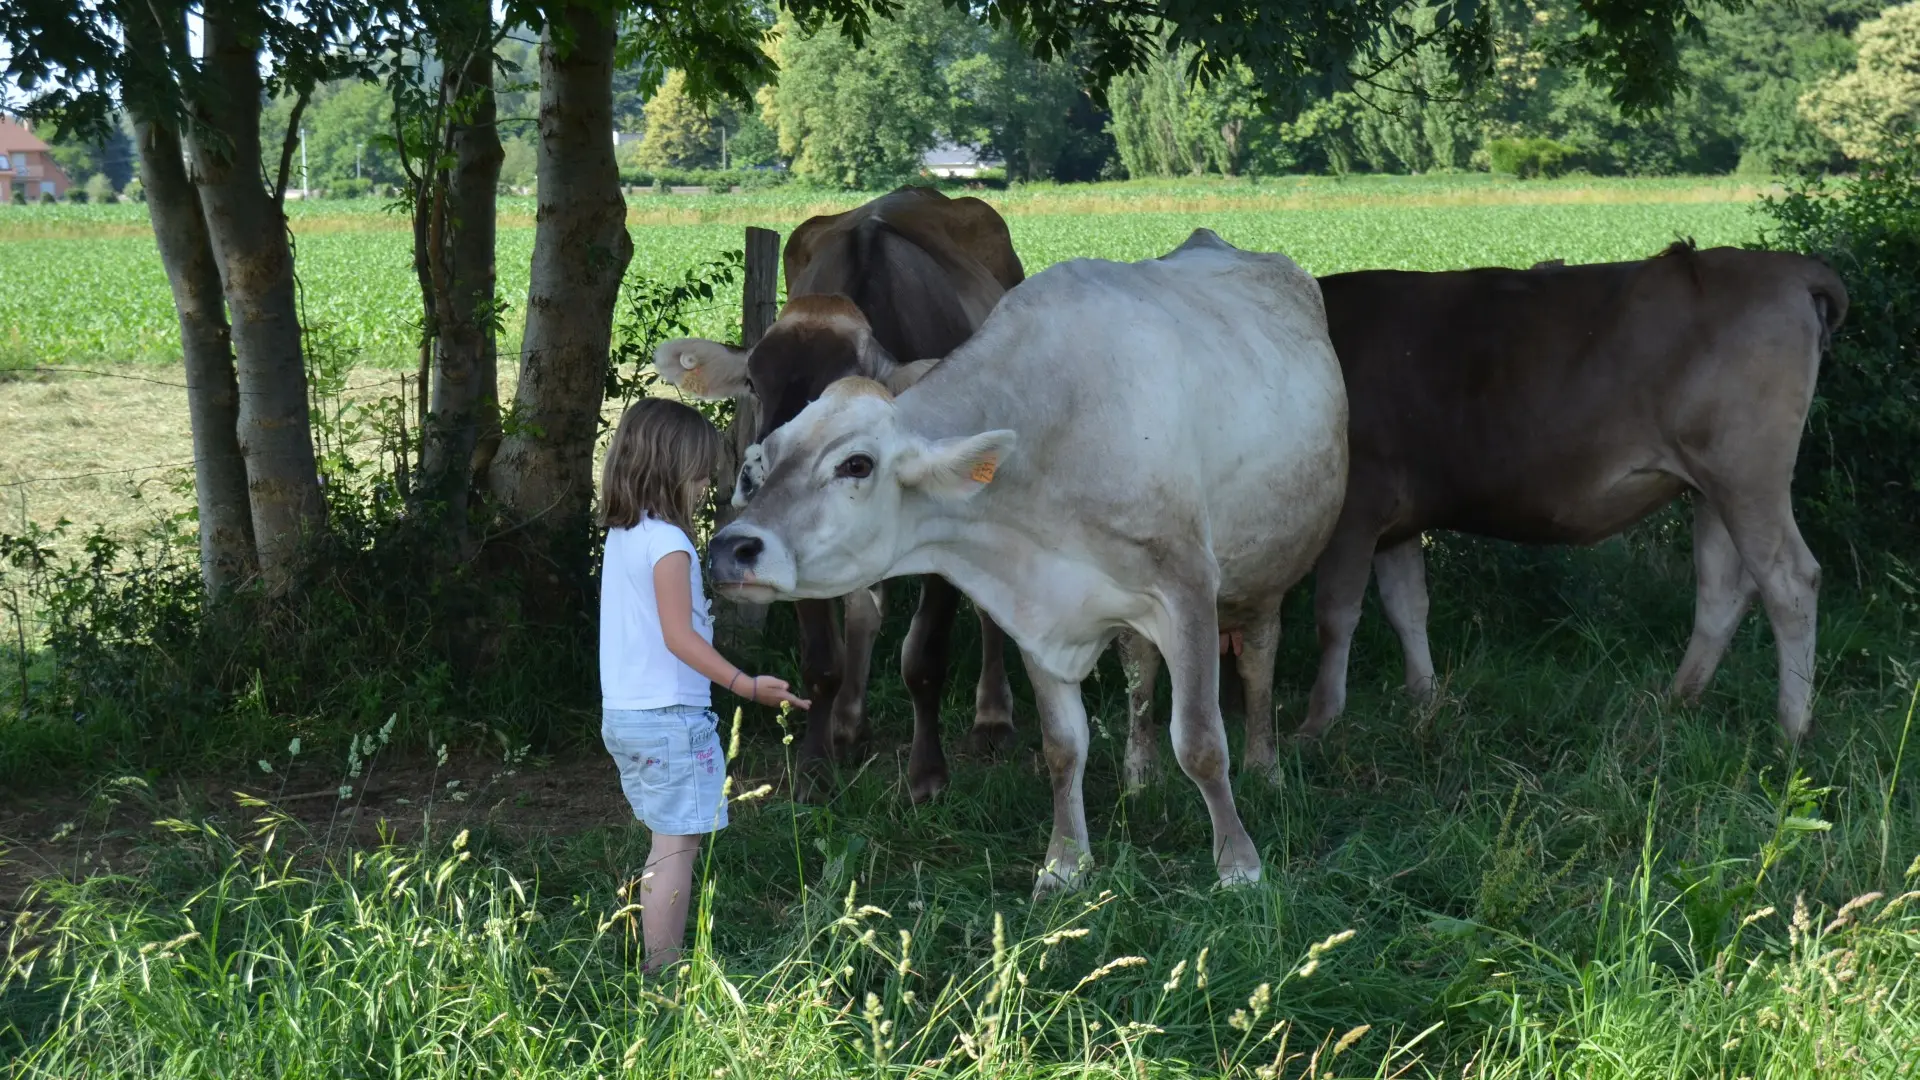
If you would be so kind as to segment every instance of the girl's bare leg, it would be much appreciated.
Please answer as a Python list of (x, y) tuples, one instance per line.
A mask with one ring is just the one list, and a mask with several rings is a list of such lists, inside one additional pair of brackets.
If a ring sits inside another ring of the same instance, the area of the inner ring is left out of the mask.
[(653, 838), (640, 891), (645, 957), (642, 970), (653, 972), (678, 961), (684, 944), (691, 894), (693, 868), (702, 837), (698, 835), (684, 836), (656, 834)]

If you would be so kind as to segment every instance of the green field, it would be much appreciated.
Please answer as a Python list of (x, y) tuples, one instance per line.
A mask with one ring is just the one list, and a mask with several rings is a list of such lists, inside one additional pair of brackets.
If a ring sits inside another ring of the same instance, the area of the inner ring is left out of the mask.
[[(1697, 182), (1503, 185), (1423, 178), (1380, 178), (1376, 182), (1272, 181), (1259, 185), (1211, 183), (1118, 185), (996, 194), (1030, 274), (1063, 259), (1088, 256), (1132, 260), (1164, 254), (1202, 224), (1239, 246), (1284, 252), (1316, 274), (1377, 267), (1432, 270), (1481, 265), (1526, 265), (1552, 257), (1580, 263), (1644, 257), (1683, 234), (1708, 244), (1749, 242), (1758, 230), (1741, 188)], [(0, 206), (0, 367), (175, 359), (179, 340), (170, 297), (141, 206)], [(371, 364), (412, 364), (419, 301), (406, 222), (376, 200), (296, 206), (293, 218), (307, 317)], [(635, 197), (630, 205), (636, 253), (630, 273), (663, 276), (741, 245), (743, 224), (788, 230), (811, 212), (844, 208), (863, 198), (777, 191), (716, 197)], [(510, 199), (503, 206), (497, 263), (501, 296), (518, 307), (525, 295), (533, 232), (530, 199)], [(695, 320), (699, 334), (727, 335), (737, 323), (737, 294)], [(519, 318), (510, 315), (504, 352), (517, 349)]]
[[(0, 909), (12, 924), (0, 981), (0, 1077), (142, 1076), (804, 1078), (1642, 1080), (1920, 1079), (1920, 781), (1913, 701), (1920, 658), (1920, 580), (1898, 561), (1834, 541), (1815, 548), (1825, 567), (1814, 736), (1794, 750), (1775, 732), (1772, 635), (1750, 614), (1704, 702), (1685, 708), (1664, 695), (1692, 623), (1692, 571), (1681, 507), (1592, 550), (1539, 550), (1441, 537), (1429, 561), (1439, 702), (1417, 709), (1401, 695), (1398, 644), (1371, 604), (1354, 645), (1349, 712), (1319, 744), (1284, 748), (1278, 784), (1243, 777), (1236, 798), (1266, 867), (1258, 886), (1215, 889), (1202, 802), (1178, 772), (1130, 797), (1119, 788), (1127, 695), (1111, 656), (1084, 686), (1093, 731), (1085, 794), (1096, 862), (1083, 891), (1035, 903), (1029, 892), (1050, 828), (1050, 794), (1028, 687), (1014, 675), (1019, 746), (1003, 760), (955, 759), (951, 789), (923, 808), (906, 802), (907, 697), (895, 660), (916, 589), (892, 586), (870, 700), (872, 751), (822, 805), (787, 800), (789, 749), (779, 717), (749, 709), (736, 758), (734, 823), (706, 849), (701, 946), (687, 970), (663, 981), (639, 974), (626, 885), (642, 871), (646, 833), (630, 823), (598, 738), (593, 687), (557, 686), (553, 657), (495, 659), (479, 694), (413, 647), (309, 695), (278, 694), (274, 659), (253, 689), (161, 726), (134, 700), (123, 715), (18, 717), (0, 669)], [(1315, 271), (1633, 258), (1687, 234), (1706, 244), (1753, 238), (1752, 191), (1728, 183), (1571, 180), (1527, 185), (1441, 178), (1045, 188), (998, 195), (1030, 271), (1079, 254), (1131, 258), (1160, 254), (1201, 224), (1242, 245), (1284, 250)], [(158, 385), (173, 317), (138, 207), (0, 207), (0, 317), (8, 364), (110, 362), (109, 375), (0, 378), (0, 469), (67, 470), (166, 454), (184, 439), (178, 389)], [(407, 354), (407, 234), (375, 205), (294, 207), (310, 310), (383, 364)], [(668, 273), (738, 242), (743, 223), (787, 224), (827, 207), (816, 194), (633, 199), (637, 269)], [(1302, 715), (1316, 657), (1310, 595), (1288, 599), (1276, 686), (1282, 733)], [(315, 603), (311, 639), (405, 624), (344, 594)], [(963, 619), (944, 711), (951, 743), (969, 722), (979, 650)], [(60, 513), (120, 523), (117, 507), (164, 498), (105, 484), (65, 491)], [(531, 207), (509, 200), (502, 215), (502, 291), (523, 290)], [(791, 617), (777, 608), (750, 668), (793, 672)], [(21, 296), (28, 273), (72, 280)], [(731, 300), (700, 328), (728, 332)]]

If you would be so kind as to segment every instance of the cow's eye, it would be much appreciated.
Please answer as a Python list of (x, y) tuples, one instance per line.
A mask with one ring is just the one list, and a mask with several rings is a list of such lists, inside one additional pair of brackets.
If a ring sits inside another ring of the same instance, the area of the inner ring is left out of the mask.
[(849, 456), (837, 467), (836, 476), (857, 479), (863, 479), (868, 477), (872, 474), (874, 467), (873, 459), (868, 455), (863, 453)]

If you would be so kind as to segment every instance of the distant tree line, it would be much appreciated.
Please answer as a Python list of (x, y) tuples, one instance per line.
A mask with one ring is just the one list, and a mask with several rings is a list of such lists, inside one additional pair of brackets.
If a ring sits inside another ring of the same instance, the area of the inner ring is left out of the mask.
[[(1462, 88), (1442, 38), (1434, 36), (1347, 88), (1313, 96), (1291, 117), (1262, 104), (1254, 72), (1242, 61), (1221, 65), (1204, 83), (1193, 78), (1199, 45), (1172, 45), (1111, 82), (1104, 97), (1089, 91), (1085, 48), (1038, 60), (1009, 24), (989, 25), (940, 0), (906, 0), (895, 18), (872, 22), (860, 44), (832, 23), (806, 33), (788, 12), (772, 23), (769, 52), (780, 76), (749, 100), (692, 95), (685, 71), (668, 71), (657, 87), (643, 89), (643, 64), (626, 64), (613, 75), (617, 161), (625, 175), (650, 177), (702, 170), (790, 167), (793, 176), (822, 185), (873, 189), (913, 177), (928, 149), (949, 140), (1001, 159), (1008, 179), (1074, 181), (1119, 177), (1478, 170), (1534, 175), (1580, 170), (1601, 174), (1735, 173), (1769, 175), (1846, 170), (1892, 129), (1912, 129), (1920, 102), (1920, 4), (1889, 6), (1881, 0), (1762, 0), (1737, 10), (1706, 7), (1699, 39), (1682, 39), (1678, 62), (1687, 79), (1668, 107), (1646, 112), (1622, 111), (1608, 85), (1557, 59), (1586, 25), (1575, 0), (1506, 0), (1490, 5), (1490, 60), (1484, 77)], [(339, 196), (397, 189), (405, 178), (396, 151), (392, 93), (380, 83), (352, 78), (321, 84), (308, 96), (300, 126), (305, 135), (296, 185)], [(530, 190), (535, 182), (538, 43), (504, 35), (496, 51), (502, 75), (496, 88), (504, 190)], [(100, 175), (94, 189), (122, 191), (133, 177), (133, 147), (124, 130), (88, 141), (66, 140), (55, 153), (76, 181)], [(283, 139), (295, 95), (281, 95), (262, 114), (270, 140)], [(1432, 35), (1438, 8), (1420, 8), (1410, 25)]]

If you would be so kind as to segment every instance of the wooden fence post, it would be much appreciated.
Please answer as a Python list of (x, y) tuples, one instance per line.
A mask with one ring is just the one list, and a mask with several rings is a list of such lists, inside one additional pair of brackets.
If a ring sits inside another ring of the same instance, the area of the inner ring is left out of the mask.
[[(748, 226), (745, 238), (745, 273), (742, 301), (742, 347), (751, 349), (769, 329), (777, 316), (780, 261), (779, 234), (772, 230)], [(751, 395), (734, 398), (734, 414), (725, 436), (732, 465), (715, 483), (717, 507), (716, 528), (722, 527), (736, 515), (730, 502), (739, 463), (758, 433), (759, 415), (756, 400)], [(763, 629), (768, 608), (764, 605), (731, 603), (724, 613), (726, 626), (737, 634), (757, 636)]]

